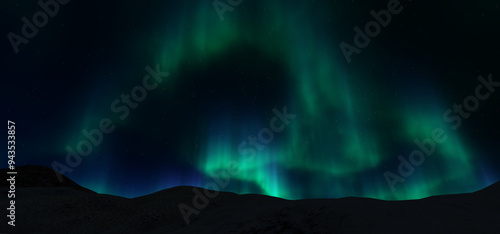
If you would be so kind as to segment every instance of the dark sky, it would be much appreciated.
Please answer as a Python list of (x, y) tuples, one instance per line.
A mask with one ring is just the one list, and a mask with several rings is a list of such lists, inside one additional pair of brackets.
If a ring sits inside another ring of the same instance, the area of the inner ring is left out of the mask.
[[(216, 179), (213, 174), (227, 174), (228, 164), (237, 163), (237, 170), (220, 189), (240, 193), (258, 193), (293, 199), (304, 198), (356, 196), (390, 199), (420, 198), (431, 195), (475, 191), (500, 179), (499, 123), (500, 87), (487, 89), (478, 77), (499, 82), (500, 9), (497, 1), (444, 1), (436, 2), (400, 1), (401, 13), (391, 15), (391, 21), (371, 38), (369, 44), (351, 56), (349, 64), (339, 45), (344, 42), (354, 47), (355, 27), (364, 30), (367, 23), (374, 21), (370, 11), (379, 12), (388, 8), (387, 2), (333, 1), (244, 1), (224, 13), (222, 21), (211, 1), (105, 1), (71, 1), (59, 8), (26, 44), (19, 44), (17, 54), (9, 40), (9, 32), (24, 38), (22, 16), (33, 22), (33, 15), (43, 9), (34, 1), (8, 1), (1, 6), (1, 28), (5, 36), (0, 48), (3, 62), (1, 70), (4, 120), (16, 121), (16, 165), (36, 164), (51, 167), (55, 163), (72, 169), (64, 174), (76, 182), (97, 192), (132, 197), (179, 185), (205, 186)], [(116, 99), (125, 108), (121, 95), (130, 95), (134, 87), (142, 85), (148, 66), (155, 70), (158, 64), (160, 71), (170, 73), (133, 108), (128, 106), (129, 115), (123, 119), (110, 107)], [(90, 153), (72, 167), (68, 163), (66, 145), (76, 149), (85, 138), (81, 131), (98, 128), (101, 119), (110, 119), (114, 127)], [(435, 150), (418, 165), (412, 164), (407, 174), (397, 171), (402, 159), (409, 162), (412, 151), (421, 149), (415, 142), (430, 138), (435, 129), (442, 129), (447, 134), (447, 141), (435, 144)], [(466, 119), (454, 110), (454, 104), (463, 104), (465, 99), (478, 104)], [(490, 94), (483, 101), (472, 97), (479, 85), (481, 92)], [(269, 133), (270, 123), (275, 117), (275, 126), (284, 126), (283, 131)], [(283, 122), (283, 111), (296, 117)]]

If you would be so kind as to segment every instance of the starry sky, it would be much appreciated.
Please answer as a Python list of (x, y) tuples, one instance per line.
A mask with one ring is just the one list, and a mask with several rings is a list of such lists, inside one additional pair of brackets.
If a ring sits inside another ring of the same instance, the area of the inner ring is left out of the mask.
[[(499, 137), (500, 91), (483, 86), (490, 79), (499, 83), (500, 4), (495, 1), (444, 1), (429, 3), (406, 0), (400, 1), (401, 12), (391, 15), (391, 21), (347, 62), (340, 46), (342, 42), (355, 46), (355, 26), (363, 30), (375, 18), (369, 13), (388, 9), (388, 2), (310, 0), (306, 1), (244, 1), (232, 7), (226, 0), (216, 6), (230, 8), (220, 17), (211, 0), (184, 1), (105, 1), (72, 1), (60, 6), (58, 10), (28, 43), (20, 44), (16, 54), (7, 35), (1, 45), (2, 63), (1, 70), (4, 120), (16, 121), (16, 166), (31, 164), (70, 169), (63, 174), (81, 185), (97, 192), (128, 197), (136, 197), (179, 185), (205, 186), (219, 182), (220, 190), (241, 193), (254, 193), (292, 199), (357, 196), (384, 199), (417, 199), (433, 195), (472, 192), (500, 180)], [(42, 9), (34, 1), (5, 1), (0, 10), (2, 32), (6, 35), (12, 32), (22, 36), (23, 16), (31, 20), (34, 13)], [(98, 129), (103, 118), (111, 121), (114, 131), (103, 134), (102, 141), (77, 163), (67, 163), (68, 146), (74, 149), (87, 137), (82, 132)], [(135, 87), (142, 85), (145, 75), (150, 74), (149, 85), (156, 83), (153, 74), (159, 70), (165, 76), (146, 96), (130, 94)], [(434, 144), (434, 151), (420, 158), (419, 144), (433, 137), (438, 130), (447, 137), (443, 142)], [(475, 108), (465, 114), (454, 111), (455, 105), (464, 105), (464, 99)], [(141, 101), (127, 107), (121, 95), (141, 96)], [(484, 100), (468, 99), (481, 84)]]

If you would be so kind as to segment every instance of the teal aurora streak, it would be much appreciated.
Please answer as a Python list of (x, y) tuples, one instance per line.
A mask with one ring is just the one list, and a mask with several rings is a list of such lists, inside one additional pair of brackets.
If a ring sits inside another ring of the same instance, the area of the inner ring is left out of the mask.
[[(245, 1), (231, 12), (226, 12), (224, 21), (220, 21), (212, 5), (205, 1), (191, 1), (182, 4), (177, 14), (168, 16), (167, 37), (151, 39), (152, 54), (165, 70), (175, 74), (161, 85), (167, 89), (173, 89), (176, 71), (189, 60), (193, 70), (215, 57), (221, 56), (235, 48), (250, 46), (259, 49), (260, 53), (272, 58), (284, 65), (291, 75), (286, 79), (290, 84), (286, 105), (289, 112), (298, 115), (281, 133), (275, 134), (274, 139), (264, 150), (258, 151), (255, 160), (247, 161), (248, 155), (238, 154), (238, 145), (250, 135), (259, 132), (259, 128), (249, 129), (249, 122), (233, 120), (229, 115), (224, 120), (207, 123), (210, 130), (201, 133), (200, 148), (194, 155), (185, 156), (186, 160), (194, 160), (196, 169), (205, 176), (190, 185), (203, 186), (214, 180), (209, 175), (225, 169), (232, 160), (239, 163), (238, 174), (231, 176), (230, 185), (225, 190), (241, 193), (259, 193), (289, 199), (359, 196), (383, 199), (416, 199), (439, 194), (473, 191), (481, 188), (492, 182), (487, 179), (487, 172), (479, 171), (466, 141), (442, 119), (443, 111), (452, 105), (437, 95), (398, 97), (394, 97), (382, 91), (392, 85), (396, 88), (397, 84), (380, 84), (369, 72), (349, 69), (338, 48), (338, 43), (342, 38), (330, 35), (334, 28), (324, 28), (325, 23), (320, 21), (329, 19), (327, 10), (311, 9), (311, 5), (304, 3), (300, 6), (270, 1)], [(436, 146), (436, 152), (425, 160), (405, 182), (396, 184), (394, 192), (390, 190), (383, 173), (388, 170), (397, 174), (398, 155), (408, 158), (409, 153), (417, 147), (413, 141), (429, 138), (434, 128), (443, 128), (448, 136), (448, 141)], [(112, 193), (105, 185), (86, 181), (85, 185), (100, 192)], [(246, 4), (266, 10), (269, 14), (251, 15)], [(183, 185), (183, 179), (162, 178), (168, 186)], [(263, 127), (272, 117), (272, 113), (265, 118), (248, 120)], [(189, 152), (193, 145), (187, 143), (183, 146)], [(361, 58), (352, 63), (364, 63)], [(88, 122), (89, 128), (94, 123)]]

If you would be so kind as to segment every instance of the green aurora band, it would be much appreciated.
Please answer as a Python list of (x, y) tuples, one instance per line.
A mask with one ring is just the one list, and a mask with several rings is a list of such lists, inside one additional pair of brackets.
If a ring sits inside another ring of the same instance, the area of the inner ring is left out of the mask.
[[(286, 78), (291, 85), (286, 98), (288, 102), (275, 107), (280, 110), (286, 105), (289, 113), (298, 115), (282, 132), (274, 134), (274, 140), (256, 154), (254, 160), (248, 160), (248, 155), (238, 153), (238, 145), (250, 135), (256, 135), (260, 128), (249, 128), (250, 124), (264, 128), (273, 116), (271, 109), (265, 118), (239, 121), (225, 115), (223, 120), (208, 122), (208, 130), (199, 132), (203, 137), (198, 151), (185, 157), (185, 161), (194, 160), (197, 170), (206, 176), (196, 184), (201, 187), (213, 181), (212, 175), (226, 169), (231, 162), (238, 162), (238, 173), (231, 175), (229, 185), (220, 189), (240, 193), (257, 193), (289, 199), (357, 196), (384, 199), (416, 199), (439, 194), (474, 191), (485, 186), (471, 155), (474, 149), (468, 148), (464, 139), (443, 120), (443, 111), (451, 106), (438, 96), (422, 98), (410, 97), (402, 101), (403, 97), (394, 97), (382, 91), (385, 86), (398, 85), (378, 83), (369, 70), (365, 71), (357, 70), (348, 67), (338, 48), (339, 39), (331, 35), (335, 29), (320, 21), (328, 19), (328, 11), (304, 2), (301, 6), (274, 1), (245, 1), (231, 12), (226, 12), (224, 21), (220, 21), (211, 3), (206, 1), (181, 3), (178, 14), (168, 16), (167, 38), (155, 38), (148, 42), (151, 48), (162, 48), (151, 52), (164, 69), (172, 74), (162, 85), (166, 90), (175, 89), (175, 80), (179, 67), (189, 61), (193, 70), (208, 63), (211, 59), (221, 57), (235, 48), (247, 47), (258, 48), (260, 53), (272, 58), (285, 66), (291, 76)], [(394, 193), (389, 187), (384, 176), (385, 171), (397, 172), (399, 154), (407, 159), (411, 151), (418, 148), (414, 141), (429, 138), (434, 128), (442, 128), (449, 138), (443, 144), (437, 144), (435, 153), (426, 159), (405, 182), (396, 184)], [(273, 14), (253, 14), (245, 9), (265, 9)], [(106, 192), (105, 185), (94, 184), (94, 188)], [(191, 144), (185, 143), (186, 152), (193, 152)], [(356, 63), (361, 64), (371, 62), (357, 58)], [(95, 122), (89, 121), (81, 127), (90, 127)], [(132, 123), (125, 122), (116, 128), (126, 127)]]

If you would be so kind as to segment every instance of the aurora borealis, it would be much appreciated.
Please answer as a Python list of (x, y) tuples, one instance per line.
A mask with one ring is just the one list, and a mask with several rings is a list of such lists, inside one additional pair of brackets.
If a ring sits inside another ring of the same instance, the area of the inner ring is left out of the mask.
[[(74, 146), (83, 139), (82, 130), (97, 128), (101, 118), (111, 117), (117, 129), (104, 137), (103, 142), (67, 176), (83, 186), (98, 192), (128, 197), (135, 197), (179, 185), (206, 186), (232, 162), (239, 165), (224, 190), (239, 193), (255, 193), (291, 199), (357, 196), (384, 199), (416, 199), (434, 195), (475, 191), (499, 180), (500, 169), (498, 127), (500, 93), (493, 91), (456, 130), (443, 117), (443, 113), (475, 92), (474, 88), (482, 83), (476, 77), (493, 74), (493, 81), (500, 81), (498, 74), (498, 4), (492, 1), (439, 3), (432, 10), (420, 2), (400, 1), (404, 8), (369, 46), (347, 63), (338, 45), (343, 41), (351, 42), (354, 35), (353, 27), (362, 26), (371, 20), (370, 10), (381, 11), (387, 4), (326, 1), (243, 1), (220, 20), (211, 1), (190, 1), (131, 3), (70, 2), (17, 56), (8, 47), (2, 75), (4, 79), (4, 100), (8, 100), (4, 117), (16, 120), (19, 129), (19, 163), (50, 166), (53, 161), (65, 163), (66, 145)], [(121, 120), (110, 109), (110, 102), (143, 81), (145, 67), (157, 65), (171, 74), (133, 110), (128, 118)], [(418, 147), (414, 142), (430, 138), (435, 128), (444, 129), (448, 137), (413, 173), (391, 191), (384, 176), (385, 171), (397, 173), (400, 155), (406, 158)], [(269, 126), (276, 109), (283, 113), (285, 105), (289, 114), (297, 115), (267, 143), (247, 144), (243, 149), (255, 149), (252, 161), (238, 146)], [(18, 30), (22, 23), (18, 18), (35, 10), (35, 3), (11, 4), (12, 13), (2, 16), (5, 33)]]

